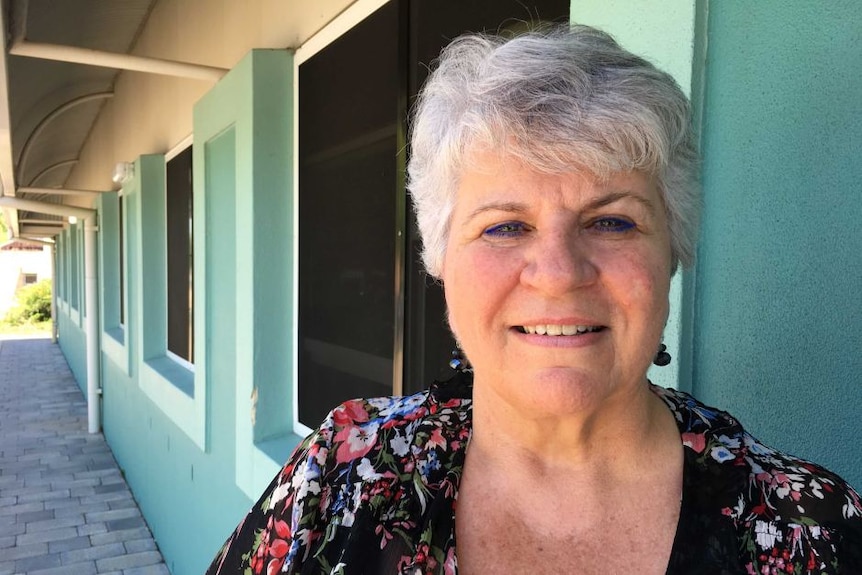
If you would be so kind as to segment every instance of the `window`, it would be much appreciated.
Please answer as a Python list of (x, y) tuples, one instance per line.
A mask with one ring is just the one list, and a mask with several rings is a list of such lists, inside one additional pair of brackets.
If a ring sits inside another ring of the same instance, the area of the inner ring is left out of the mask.
[(33, 273), (24, 273), (23, 276), (23, 284), (26, 285), (34, 284), (38, 282), (37, 274)]
[[(443, 291), (423, 273), (418, 255), (419, 242), (404, 185), (407, 111), (427, 73), (427, 68), (448, 40), (467, 30), (497, 30), (508, 26), (523, 27), (523, 21), (567, 19), (569, 0), (471, 0), (390, 0), (326, 45), (316, 39), (297, 52), (298, 77), (298, 287), (297, 382), (298, 423), (314, 428), (334, 405), (349, 398), (416, 392), (444, 374), (454, 342), (446, 324)], [(326, 31), (320, 33), (335, 36), (340, 32)]]
[(395, 255), (398, 82), (398, 2), (391, 2), (300, 66), (299, 79), (300, 122), (299, 131), (299, 421), (313, 428), (333, 406), (333, 399), (351, 396), (377, 396), (391, 393), (393, 374), (395, 292)]
[(167, 350), (179, 358), (193, 364), (193, 321), (194, 313), (193, 290), (193, 238), (192, 149), (190, 145), (166, 162), (166, 211), (167, 247)]
[(78, 224), (70, 224), (69, 243), (69, 251), (68, 255), (70, 264), (69, 269), (69, 278), (70, 282), (69, 301), (73, 309), (80, 310), (79, 291), (79, 286), (82, 274), (79, 272), (80, 264), (80, 251), (79, 246), (80, 242)]

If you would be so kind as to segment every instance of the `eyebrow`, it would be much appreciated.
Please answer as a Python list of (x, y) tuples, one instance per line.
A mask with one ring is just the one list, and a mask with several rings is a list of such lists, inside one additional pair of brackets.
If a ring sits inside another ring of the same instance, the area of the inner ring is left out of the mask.
[(655, 210), (655, 204), (649, 199), (632, 191), (622, 190), (621, 191), (611, 192), (596, 199), (588, 203), (585, 207), (586, 210), (601, 208), (619, 201), (626, 199), (631, 199), (641, 204), (651, 212)]
[[(641, 204), (652, 213), (655, 211), (655, 204), (651, 200), (631, 191), (622, 190), (608, 193), (592, 200), (583, 207), (583, 211), (589, 211), (598, 209), (626, 199), (630, 199)], [(487, 212), (498, 211), (518, 214), (529, 212), (529, 205), (520, 202), (503, 201), (499, 202), (492, 202), (479, 207), (469, 214), (467, 221), (471, 220), (477, 216)]]

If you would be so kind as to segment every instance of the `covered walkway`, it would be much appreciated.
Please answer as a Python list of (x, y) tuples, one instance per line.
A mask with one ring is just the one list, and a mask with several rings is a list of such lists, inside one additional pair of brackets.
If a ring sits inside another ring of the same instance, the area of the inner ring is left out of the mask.
[(0, 339), (0, 575), (110, 574), (115, 575), (165, 575), (169, 573), (134, 499), (102, 434), (87, 434), (86, 403), (58, 346), (47, 339)]

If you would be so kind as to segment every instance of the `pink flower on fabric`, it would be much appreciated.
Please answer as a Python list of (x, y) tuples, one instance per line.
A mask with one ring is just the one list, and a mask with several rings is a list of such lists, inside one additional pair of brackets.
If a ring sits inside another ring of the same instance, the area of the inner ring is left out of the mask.
[(365, 426), (352, 426), (344, 428), (336, 434), (335, 441), (338, 445), (336, 456), (337, 463), (342, 463), (354, 460), (362, 457), (368, 453), (376, 443), (377, 439), (378, 424), (370, 424)]
[(444, 561), (443, 567), (444, 575), (455, 575), (457, 571), (457, 563), (455, 555), (455, 547), (450, 547), (447, 551)]
[(446, 441), (443, 436), (441, 432), (440, 428), (435, 428), (429, 437), (428, 444), (432, 446), (445, 449), (446, 445)]
[(692, 449), (697, 453), (701, 453), (705, 450), (706, 442), (705, 435), (701, 433), (695, 433), (687, 432), (681, 434), (681, 438), (684, 445)]
[(363, 423), (369, 421), (369, 415), (363, 400), (357, 399), (345, 402), (332, 412), (333, 421), (337, 427), (349, 426), (358, 423)]

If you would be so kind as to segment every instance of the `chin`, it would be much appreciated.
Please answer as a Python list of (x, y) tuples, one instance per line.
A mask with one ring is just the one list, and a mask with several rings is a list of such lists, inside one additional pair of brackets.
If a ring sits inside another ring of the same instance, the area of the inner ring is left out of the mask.
[[(615, 390), (615, 386), (608, 381), (607, 372), (600, 374), (590, 373), (579, 369), (567, 368), (550, 368), (525, 376), (521, 384), (522, 400), (525, 408), (552, 415), (565, 415), (598, 408)], [(530, 384), (524, 385), (524, 380)]]

